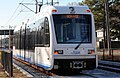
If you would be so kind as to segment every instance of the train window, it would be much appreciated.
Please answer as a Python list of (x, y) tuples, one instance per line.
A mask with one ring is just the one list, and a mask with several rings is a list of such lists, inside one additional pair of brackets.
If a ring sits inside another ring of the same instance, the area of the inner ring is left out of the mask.
[(49, 27), (49, 22), (47, 17), (45, 17), (44, 26), (44, 30), (45, 38), (44, 42), (45, 42), (44, 46), (50, 46), (50, 40)]
[(81, 43), (79, 42), (87, 43), (91, 43), (92, 33), (92, 27), (91, 23), (92, 25), (91, 15), (81, 14), (77, 14), (73, 15), (69, 14), (63, 14), (65, 15), (61, 14), (57, 14), (53, 15), (54, 26), (56, 35), (57, 42), (60, 43)]
[(46, 46), (46, 47), (50, 46), (50, 38), (49, 29), (49, 25), (48, 18), (46, 17), (44, 18), (43, 18), (39, 20), (38, 20), (33, 24), (28, 25), (30, 26), (26, 26), (26, 28), (20, 28), (20, 30), (18, 30), (15, 34), (14, 40), (14, 44), (16, 48), (17, 49), (32, 50), (34, 50), (35, 47), (42, 47)]
[(37, 21), (39, 23), (37, 32), (36, 36), (37, 35), (36, 41), (37, 41), (35, 44), (36, 47), (40, 47), (49, 46), (50, 44), (50, 40), (49, 29), (49, 25), (48, 18), (46, 17), (44, 18), (43, 18)]
[(36, 25), (34, 25), (38, 28), (36, 28), (35, 37), (35, 47), (43, 47), (43, 35), (44, 29), (41, 27), (44, 27), (44, 18), (41, 19), (35, 22)]
[(27, 49), (32, 49), (32, 42), (30, 29), (27, 25), (26, 28), (26, 40), (25, 38), (26, 42), (25, 40), (26, 44), (26, 49), (29, 50)]

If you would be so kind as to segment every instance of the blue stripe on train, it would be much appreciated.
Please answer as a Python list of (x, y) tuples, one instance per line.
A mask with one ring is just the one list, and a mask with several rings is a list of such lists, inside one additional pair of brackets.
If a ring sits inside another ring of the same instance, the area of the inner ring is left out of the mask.
[[(49, 65), (44, 65), (36, 63), (35, 64), (35, 65), (39, 66), (45, 69), (52, 67)], [(31, 57), (29, 58), (25, 58), (25, 61), (32, 63), (33, 62), (29, 62), (31, 61)], [(24, 57), (19, 55), (16, 55), (17, 57), (23, 60), (24, 60)]]
[(31, 61), (31, 57), (29, 58), (24, 58), (23, 56), (17, 55), (17, 57), (28, 62)]
[(39, 66), (46, 69), (52, 67), (49, 65), (44, 65), (35, 63), (35, 65)]

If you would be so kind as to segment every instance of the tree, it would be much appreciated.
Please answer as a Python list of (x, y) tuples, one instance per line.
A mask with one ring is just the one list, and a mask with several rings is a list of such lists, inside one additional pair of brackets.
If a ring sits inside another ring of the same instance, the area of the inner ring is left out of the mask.
[(94, 15), (95, 19), (94, 17), (95, 21), (96, 30), (103, 28), (104, 24), (104, 3), (103, 5), (104, 1), (105, 0), (96, 1), (98, 0), (85, 0), (85, 2), (83, 2), (83, 3), (88, 5)]
[[(109, 1), (108, 7), (109, 5), (109, 18), (110, 32), (111, 30), (110, 35), (112, 39), (116, 39), (116, 38), (120, 39), (120, 8), (119, 10), (120, 6), (120, 0), (109, 0), (108, 3)], [(96, 30), (101, 29), (106, 29), (105, 26), (105, 16), (104, 1), (106, 0), (86, 0), (82, 3), (84, 4), (87, 4), (91, 10), (94, 15)]]
[(109, 15), (110, 13), (109, 17), (110, 15), (109, 19), (110, 17), (110, 20), (111, 34), (112, 39), (114, 39), (118, 38), (120, 41), (120, 8), (119, 10), (120, 6), (120, 1), (118, 0), (112, 0), (112, 2), (110, 4), (110, 9), (109, 7), (110, 11)]

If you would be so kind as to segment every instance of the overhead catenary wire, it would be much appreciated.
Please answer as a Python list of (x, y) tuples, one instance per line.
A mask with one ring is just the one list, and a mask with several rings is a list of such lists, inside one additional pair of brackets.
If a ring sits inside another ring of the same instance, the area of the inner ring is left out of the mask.
[[(19, 17), (22, 11), (19, 11), (19, 9), (21, 4), (20, 3), (23, 3), (24, 0), (21, 1), (13, 13), (12, 16), (9, 18), (9, 20), (7, 21), (4, 26), (10, 25), (11, 24), (11, 25), (13, 24), (16, 23), (17, 20), (16, 19), (17, 17)], [(31, 3), (32, 1), (36, 1), (36, 0), (31, 0)], [(26, 19), (26, 16), (28, 16), (28, 14), (25, 16)], [(43, 0), (42, 0), (43, 1)], [(19, 12), (18, 11), (19, 11)], [(22, 19), (22, 18), (21, 18)], [(23, 20), (22, 21), (23, 21)], [(21, 22), (21, 21), (20, 22)]]
[(6, 26), (11, 20), (17, 11), (19, 7), (19, 4), (18, 6), (15, 10), (12, 15), (9, 19), (4, 26)]
[(13, 19), (11, 22), (11, 25), (13, 23), (15, 19), (19, 16), (21, 12), (19, 12)]
[[(8, 26), (10, 22), (16, 13), (19, 8), (20, 4), (19, 4), (15, 10), (12, 15), (9, 19), (5, 24), (4, 26), (6, 26), (8, 23)], [(22, 0), (21, 3), (24, 1), (25, 0)]]
[[(26, 9), (24, 8), (25, 9), (22, 8), (20, 12), (19, 12), (12, 22), (13, 25), (14, 21), (14, 20), (16, 21), (14, 22), (20, 21), (18, 22), (23, 22), (27, 19), (29, 19), (27, 17), (31, 15), (30, 12), (31, 11), (23, 11)], [(24, 17), (18, 20), (15, 20), (16, 19), (20, 14), (20, 13), (24, 12), (25, 12), (25, 13)], [(32, 2), (34, 0), (29, 1)], [(34, 4), (32, 3), (31, 3), (32, 5)], [(29, 13), (26, 13), (27, 12)]]

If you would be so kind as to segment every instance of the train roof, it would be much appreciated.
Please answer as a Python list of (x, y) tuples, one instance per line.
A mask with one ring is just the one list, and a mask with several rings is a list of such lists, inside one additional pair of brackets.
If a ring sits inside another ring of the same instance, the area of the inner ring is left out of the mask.
[(90, 15), (91, 12), (88, 6), (80, 6), (82, 5), (78, 6), (55, 6), (47, 5), (43, 5), (41, 8), (40, 13), (42, 13), (46, 12), (50, 14), (88, 14), (89, 13)]

